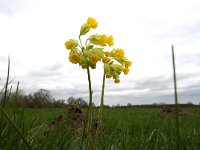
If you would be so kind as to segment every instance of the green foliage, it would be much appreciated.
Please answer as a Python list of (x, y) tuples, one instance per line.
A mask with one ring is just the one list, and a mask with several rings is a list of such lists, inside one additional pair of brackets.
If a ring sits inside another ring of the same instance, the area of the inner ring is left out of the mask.
[[(5, 103), (4, 105), (11, 108), (13, 105), (17, 108), (24, 108), (22, 107), (31, 108), (51, 108), (66, 107), (65, 100), (61, 99), (59, 100), (55, 100), (51, 94), (51, 92), (45, 89), (41, 89), (33, 93), (29, 93), (27, 96), (24, 91), (19, 89), (17, 93), (15, 92), (10, 91), (8, 95), (7, 93), (7, 99), (6, 97)], [(0, 96), (0, 101), (4, 101), (2, 100), (3, 98), (4, 92), (0, 92)]]
[[(104, 125), (101, 130), (101, 134), (97, 142), (91, 141), (91, 147), (88, 149), (93, 149), (95, 144), (96, 149), (122, 149), (133, 150), (144, 149), (148, 150), (161, 149), (176, 149), (176, 134), (175, 117), (167, 117), (160, 115), (160, 109), (156, 108), (134, 108), (130, 109), (112, 108), (108, 108), (103, 110)], [(57, 128), (49, 131), (48, 124), (53, 118), (66, 111), (65, 109), (16, 109), (16, 113), (14, 115), (10, 109), (6, 109), (6, 111), (15, 123), (29, 143), (32, 149), (42, 150), (49, 149), (82, 149), (81, 140), (81, 135), (75, 135), (70, 128), (64, 123)], [(180, 116), (181, 149), (200, 149), (200, 128), (199, 130), (200, 122), (200, 112), (199, 108), (192, 108), (188, 110), (195, 113), (195, 115)], [(6, 118), (0, 114), (0, 148), (7, 149), (27, 149), (19, 134), (16, 131)], [(95, 109), (95, 114), (98, 114), (98, 109)], [(45, 132), (49, 132), (48, 136), (46, 136)]]

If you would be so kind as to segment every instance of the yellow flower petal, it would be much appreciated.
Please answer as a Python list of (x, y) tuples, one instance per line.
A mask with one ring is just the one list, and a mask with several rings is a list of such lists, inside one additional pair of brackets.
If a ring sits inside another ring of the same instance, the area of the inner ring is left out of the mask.
[(107, 63), (111, 60), (107, 57), (105, 57), (102, 59), (103, 63)]
[(126, 76), (129, 72), (131, 70), (129, 68), (125, 68), (123, 71)]
[(70, 50), (71, 50), (76, 47), (78, 46), (78, 42), (76, 40), (72, 39), (71, 39), (65, 42), (65, 44), (66, 48)]
[(111, 78), (113, 76), (109, 73), (107, 73), (106, 76), (106, 78)]
[(115, 56), (120, 58), (124, 57), (124, 50), (122, 49), (117, 49), (115, 52)]
[(109, 51), (105, 51), (104, 53), (106, 57), (108, 57), (110, 53)]
[(80, 57), (78, 53), (72, 53), (74, 54), (70, 54), (69, 59), (70, 62), (76, 64), (80, 62)]
[(128, 68), (132, 65), (132, 62), (130, 61), (125, 61), (125, 67)]
[(117, 78), (113, 81), (116, 83), (120, 83), (120, 79), (118, 78)]
[(107, 36), (104, 34), (100, 36), (99, 43), (100, 46), (106, 46), (107, 42)]
[(65, 44), (66, 48), (70, 50), (73, 48), (73, 42), (71, 41), (66, 41)]
[(86, 64), (82, 64), (82, 68), (85, 69), (89, 68), (88, 67), (88, 65)]
[(90, 61), (92, 64), (96, 64), (99, 60), (100, 62), (100, 57), (95, 54), (92, 54), (90, 57)]
[(107, 39), (107, 43), (109, 46), (113, 46), (114, 44), (114, 40), (113, 36), (109, 36)]
[(93, 18), (91, 18), (89, 17), (87, 21), (88, 27), (95, 29), (96, 29), (97, 25), (98, 27), (98, 22)]

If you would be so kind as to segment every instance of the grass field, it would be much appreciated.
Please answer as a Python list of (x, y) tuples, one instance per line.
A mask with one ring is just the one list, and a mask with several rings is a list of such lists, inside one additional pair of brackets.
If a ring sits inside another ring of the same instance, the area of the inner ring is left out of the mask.
[[(93, 143), (90, 147), (90, 149), (115, 150), (135, 150), (144, 149), (148, 150), (163, 149), (169, 150), (176, 149), (176, 136), (175, 117), (168, 117), (160, 115), (160, 109), (156, 108), (130, 108), (128, 109), (114, 108), (105, 109), (103, 117), (104, 126), (97, 142), (93, 141)], [(48, 132), (48, 123), (54, 118), (60, 114), (64, 113), (66, 109), (17, 109), (14, 113), (10, 110), (6, 110), (7, 113), (24, 136), (30, 146), (29, 148), (38, 150), (51, 149), (55, 150), (58, 149), (69, 149), (74, 150), (83, 148), (81, 142), (81, 135), (74, 135), (72, 131), (63, 124), (58, 127), (57, 128)], [(196, 150), (200, 149), (200, 108), (186, 108), (194, 115), (185, 115), (180, 117), (180, 129), (181, 139), (180, 144), (182, 149)], [(20, 136), (15, 129), (1, 113), (0, 116), (0, 149), (28, 149)], [(47, 131), (49, 136), (44, 136)]]

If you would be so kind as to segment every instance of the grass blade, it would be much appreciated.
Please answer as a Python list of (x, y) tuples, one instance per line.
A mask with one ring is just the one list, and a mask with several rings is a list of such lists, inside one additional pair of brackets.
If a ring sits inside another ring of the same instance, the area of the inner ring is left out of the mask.
[(178, 107), (178, 100), (177, 87), (176, 72), (175, 60), (174, 49), (173, 44), (172, 47), (172, 55), (173, 67), (174, 81), (174, 91), (175, 95), (174, 93), (175, 99), (176, 114), (176, 130), (177, 144), (177, 149), (179, 150), (180, 148), (180, 135), (179, 122)]
[(9, 80), (10, 66), (10, 58), (8, 55), (8, 69), (6, 82), (4, 95), (3, 100), (3, 106), (1, 107), (5, 108), (5, 103), (7, 96), (8, 84)]
[(13, 127), (14, 127), (18, 134), (20, 135), (28, 149), (31, 150), (31, 148), (29, 144), (18, 128), (15, 124), (10, 118), (6, 112), (4, 111), (5, 110), (0, 107), (0, 109), (2, 113)]

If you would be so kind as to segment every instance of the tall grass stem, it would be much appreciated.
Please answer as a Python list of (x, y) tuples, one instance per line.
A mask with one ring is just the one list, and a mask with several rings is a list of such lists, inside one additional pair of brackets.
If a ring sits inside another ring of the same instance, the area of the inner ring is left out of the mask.
[(5, 108), (5, 104), (7, 96), (8, 87), (9, 81), (10, 67), (10, 58), (8, 55), (8, 69), (6, 82), (4, 95), (3, 99), (3, 103), (2, 107)]
[(175, 101), (176, 115), (176, 130), (177, 144), (177, 149), (180, 150), (180, 141), (181, 143), (180, 139), (180, 135), (179, 122), (178, 107), (178, 100), (177, 85), (176, 73), (175, 58), (174, 51), (174, 47), (172, 44), (172, 54), (173, 68), (174, 82), (174, 91)]

